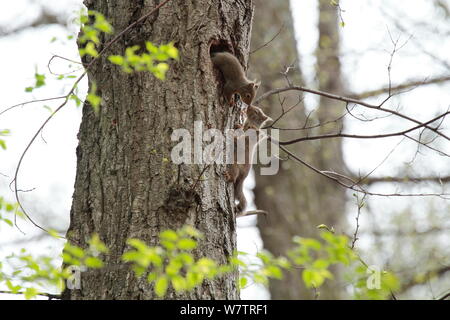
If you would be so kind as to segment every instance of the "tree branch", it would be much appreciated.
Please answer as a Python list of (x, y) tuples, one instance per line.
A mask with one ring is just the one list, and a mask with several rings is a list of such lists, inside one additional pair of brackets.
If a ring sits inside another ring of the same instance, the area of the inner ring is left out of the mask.
[[(59, 294), (40, 293), (39, 293), (37, 295), (48, 297), (49, 300), (56, 299), (61, 299), (61, 295)], [(0, 294), (13, 294), (22, 295), (26, 293), (22, 292), (15, 292), (0, 290)]]
[(67, 23), (62, 20), (59, 16), (53, 13), (48, 11), (47, 9), (43, 9), (39, 17), (31, 23), (26, 25), (20, 26), (14, 29), (8, 30), (5, 28), (0, 28), (0, 37), (8, 36), (19, 33), (26, 30), (37, 27), (49, 25), (56, 25), (67, 26)]
[(362, 180), (361, 183), (367, 185), (378, 183), (394, 182), (401, 183), (416, 183), (431, 182), (444, 184), (445, 183), (450, 183), (450, 176), (438, 177), (440, 176), (417, 177), (406, 176), (402, 177), (393, 177), (388, 176), (384, 177), (368, 177)]
[(387, 87), (379, 88), (381, 89), (372, 90), (360, 93), (352, 93), (349, 97), (356, 99), (366, 99), (366, 98), (378, 96), (382, 94), (389, 93), (389, 89), (392, 92), (409, 89), (413, 89), (417, 87), (434, 84), (442, 83), (450, 81), (450, 76), (441, 76), (422, 80), (412, 80), (408, 82), (391, 87), (391, 88)]
[(333, 94), (326, 92), (321, 91), (307, 88), (300, 86), (289, 86), (287, 87), (274, 89), (267, 92), (262, 95), (255, 100), (255, 104), (268, 97), (274, 94), (293, 90), (300, 91), (322, 96), (331, 99), (348, 103), (360, 105), (367, 108), (376, 110), (394, 115), (398, 117), (415, 123), (426, 128), (440, 136), (450, 141), (450, 137), (449, 137), (438, 130), (438, 128), (434, 128), (428, 125), (425, 125), (421, 122), (417, 120), (392, 109), (388, 109), (381, 106), (391, 97), (386, 98), (383, 102), (378, 105), (371, 104), (363, 101), (351, 98)]

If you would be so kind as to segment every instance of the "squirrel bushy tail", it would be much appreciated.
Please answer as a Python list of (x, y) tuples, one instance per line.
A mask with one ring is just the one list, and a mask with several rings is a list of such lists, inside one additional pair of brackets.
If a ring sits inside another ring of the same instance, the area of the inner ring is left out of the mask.
[(244, 193), (243, 187), (244, 185), (244, 180), (246, 179), (238, 178), (236, 181), (234, 190), (235, 198), (235, 199), (239, 201), (239, 202), (236, 207), (237, 211), (237, 215), (238, 215), (244, 211), (246, 207), (247, 203)]

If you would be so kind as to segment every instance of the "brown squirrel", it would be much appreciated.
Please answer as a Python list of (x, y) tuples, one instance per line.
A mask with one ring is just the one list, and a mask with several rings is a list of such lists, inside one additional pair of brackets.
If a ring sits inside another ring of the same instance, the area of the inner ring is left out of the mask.
[(225, 99), (230, 105), (234, 105), (234, 94), (237, 93), (246, 104), (250, 106), (255, 96), (260, 83), (247, 79), (245, 75), (244, 70), (239, 61), (235, 56), (228, 52), (216, 52), (211, 55), (212, 62), (215, 66), (220, 69), (225, 79), (224, 91)]
[[(256, 141), (252, 141), (247, 135), (242, 135), (234, 138), (234, 162), (236, 163), (231, 164), (224, 175), (227, 182), (233, 182), (234, 186), (234, 196), (238, 203), (236, 207), (237, 211), (237, 217), (261, 213), (267, 214), (267, 212), (259, 210), (244, 212), (247, 202), (243, 190), (244, 180), (248, 175), (252, 165), (253, 154), (256, 146), (259, 143), (260, 139), (259, 129), (268, 121), (273, 120), (265, 114), (259, 107), (249, 105), (246, 112), (248, 115), (243, 127), (244, 132), (250, 129), (256, 130), (257, 137)], [(241, 164), (237, 163), (237, 143), (239, 139), (245, 139), (244, 143), (245, 147), (245, 161)]]

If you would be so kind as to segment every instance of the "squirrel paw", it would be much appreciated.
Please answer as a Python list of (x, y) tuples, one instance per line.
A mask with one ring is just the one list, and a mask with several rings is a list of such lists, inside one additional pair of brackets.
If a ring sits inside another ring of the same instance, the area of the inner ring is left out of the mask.
[(235, 99), (233, 95), (229, 100), (229, 106), (232, 107), (236, 105)]

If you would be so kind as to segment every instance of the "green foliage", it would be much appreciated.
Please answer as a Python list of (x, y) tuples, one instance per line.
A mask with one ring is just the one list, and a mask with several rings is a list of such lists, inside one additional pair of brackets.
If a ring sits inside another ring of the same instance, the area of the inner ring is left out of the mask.
[[(305, 287), (319, 289), (326, 280), (332, 280), (333, 276), (329, 269), (333, 265), (346, 265), (350, 271), (347, 276), (349, 282), (353, 284), (354, 296), (358, 299), (385, 299), (400, 288), (399, 280), (392, 273), (369, 268), (349, 246), (349, 239), (343, 235), (337, 235), (330, 231), (320, 231), (320, 239), (294, 237), (293, 241), (295, 245), (285, 256), (274, 257), (270, 252), (262, 251), (256, 255), (257, 262), (245, 262), (249, 254), (242, 252), (235, 252), (224, 265), (206, 257), (196, 258), (193, 252), (204, 237), (199, 231), (189, 225), (177, 230), (164, 230), (159, 235), (158, 245), (150, 246), (138, 239), (130, 239), (126, 242), (132, 248), (123, 254), (122, 260), (130, 264), (137, 277), (145, 277), (148, 282), (153, 284), (155, 294), (162, 299), (171, 287), (177, 292), (191, 290), (202, 283), (206, 279), (213, 279), (239, 269), (240, 273), (238, 284), (241, 289), (248, 286), (250, 282), (268, 285), (270, 279), (281, 279), (286, 271), (300, 271)], [(40, 287), (50, 284), (64, 290), (64, 283), (71, 275), (69, 268), (76, 265), (81, 270), (89, 268), (104, 268), (104, 263), (100, 258), (100, 254), (108, 254), (108, 249), (95, 233), (88, 242), (88, 248), (84, 249), (66, 242), (62, 255), (64, 263), (69, 266), (64, 269), (54, 267), (50, 257), (42, 257), (34, 258), (23, 249), (19, 255), (11, 255), (8, 259), (14, 259), (22, 264), (11, 276), (2, 271), (0, 262), (0, 286), (3, 282), (11, 293), (23, 293), (28, 300), (40, 293)], [(4, 202), (0, 197), (0, 209)], [(320, 229), (331, 230), (325, 226)], [(10, 205), (7, 210), (13, 210)]]
[(47, 285), (51, 285), (55, 286), (60, 290), (62, 290), (64, 286), (63, 280), (68, 278), (70, 274), (53, 265), (53, 259), (47, 256), (43, 256), (35, 258), (24, 249), (21, 249), (20, 254), (16, 255), (11, 255), (7, 257), (8, 262), (14, 266), (15, 270), (11, 275), (3, 271), (0, 264), (0, 285), (3, 282), (11, 293), (23, 293), (26, 299), (32, 299), (42, 291), (38, 287), (43, 287)]
[(95, 113), (98, 113), (100, 107), (101, 101), (101, 97), (96, 94), (97, 90), (96, 82), (95, 84), (94, 81), (91, 85), (91, 87), (90, 91), (87, 96), (86, 99), (94, 109)]
[(148, 246), (140, 240), (136, 239), (129, 239), (128, 243), (133, 249), (126, 252), (122, 257), (124, 261), (131, 263), (134, 271), (138, 277), (146, 276), (148, 282), (154, 283), (154, 292), (159, 297), (163, 297), (171, 285), (176, 292), (190, 290), (202, 283), (204, 279), (211, 279), (220, 275), (227, 271), (227, 268), (221, 268), (214, 260), (204, 257), (200, 258), (196, 260), (192, 252), (198, 245), (197, 240), (202, 239), (202, 235), (197, 230), (190, 226), (185, 226), (181, 229), (176, 231), (172, 230), (166, 230), (160, 233), (159, 238), (160, 245), (154, 246)]
[(113, 32), (113, 28), (112, 27), (102, 14), (96, 11), (89, 10), (87, 14), (81, 14), (80, 18), (81, 30), (80, 35), (78, 40), (80, 44), (85, 46), (81, 48), (80, 47), (79, 52), (81, 56), (88, 55), (94, 57), (98, 56), (97, 46), (101, 43), (99, 38), (101, 33), (107, 33), (109, 34)]
[(286, 257), (275, 257), (269, 252), (264, 250), (256, 254), (257, 263), (251, 263), (245, 262), (246, 257), (248, 257), (248, 254), (243, 252), (239, 252), (233, 257), (230, 260), (231, 265), (240, 268), (239, 288), (244, 288), (247, 284), (249, 279), (253, 282), (262, 284), (266, 286), (269, 284), (269, 279), (283, 279), (283, 271), (291, 268), (291, 263)]
[(321, 241), (315, 239), (309, 238), (294, 237), (293, 241), (298, 245), (288, 252), (288, 255), (294, 264), (303, 268), (302, 274), (302, 278), (307, 288), (318, 288), (324, 283), (326, 279), (333, 279), (333, 276), (329, 270), (330, 265), (339, 264), (349, 265), (351, 262), (356, 260), (356, 256), (350, 248), (348, 244), (349, 240), (346, 236), (340, 235), (336, 235), (329, 231), (322, 231), (320, 234)]
[(124, 56), (118, 55), (112, 55), (108, 57), (109, 61), (114, 64), (121, 66), (123, 71), (129, 73), (136, 71), (148, 71), (155, 75), (158, 79), (163, 80), (165, 79), (165, 75), (169, 67), (165, 61), (172, 59), (179, 59), (178, 50), (174, 47), (173, 43), (165, 44), (158, 47), (147, 41), (146, 44), (146, 52), (139, 55), (137, 53), (140, 49), (139, 45), (127, 48)]
[(77, 107), (81, 106), (82, 102), (78, 97), (76, 94), (71, 94), (69, 97), (69, 99), (75, 101), (75, 103)]
[(31, 92), (35, 89), (39, 88), (45, 85), (46, 84), (45, 79), (46, 81), (46, 77), (44, 74), (40, 74), (36, 71), (34, 76), (35, 78), (35, 82), (34, 86), (30, 86), (25, 88), (26, 93), (27, 92)]
[[(333, 276), (329, 269), (332, 265), (339, 264), (349, 265), (352, 262), (357, 260), (357, 256), (353, 252), (348, 245), (349, 240), (346, 236), (336, 235), (330, 231), (321, 231), (319, 240), (311, 238), (294, 237), (293, 241), (295, 245), (287, 254), (287, 256), (274, 257), (270, 252), (264, 251), (258, 253), (256, 257), (259, 259), (259, 263), (246, 263), (243, 258), (248, 254), (241, 253), (231, 259), (231, 263), (240, 268), (241, 278), (238, 285), (242, 288), (247, 284), (249, 279), (256, 283), (268, 285), (270, 279), (282, 279), (284, 271), (291, 270), (301, 270), (303, 281), (306, 287), (318, 289), (328, 279), (333, 279)], [(322, 226), (321, 229), (330, 230), (327, 226)]]
[(72, 276), (70, 269), (72, 266), (76, 266), (90, 268), (101, 268), (105, 265), (98, 255), (108, 253), (108, 249), (95, 233), (88, 242), (89, 245), (87, 249), (66, 243), (62, 254), (63, 262), (69, 266), (63, 269), (60, 267), (55, 267), (55, 257), (43, 256), (34, 257), (22, 248), (19, 254), (13, 254), (5, 258), (15, 272), (9, 273), (3, 270), (3, 264), (0, 262), (0, 285), (4, 284), (11, 293), (22, 293), (26, 299), (31, 299), (42, 292), (42, 288), (53, 286), (59, 291), (65, 290), (65, 281)]
[(98, 235), (94, 234), (88, 242), (89, 246), (86, 250), (79, 247), (71, 244), (67, 242), (64, 248), (62, 255), (64, 263), (68, 265), (91, 268), (102, 268), (103, 264), (102, 260), (98, 257), (101, 253), (108, 254), (108, 250), (104, 243), (100, 240)]
[[(0, 137), (4, 136), (8, 136), (10, 134), (10, 130), (8, 129), (1, 129), (0, 132)], [(6, 144), (5, 140), (1, 139), (0, 140), (0, 148), (4, 150), (6, 150)]]
[(347, 277), (353, 284), (355, 299), (383, 300), (387, 299), (396, 291), (400, 289), (400, 283), (398, 278), (393, 273), (383, 270), (379, 270), (375, 267), (372, 267), (362, 264), (355, 267), (353, 271), (348, 274)]
[(16, 216), (22, 217), (24, 216), (22, 212), (18, 209), (18, 204), (15, 204), (5, 201), (3, 197), (0, 196), (0, 222), (3, 222), (12, 228), (13, 224), (12, 220), (15, 214)]

